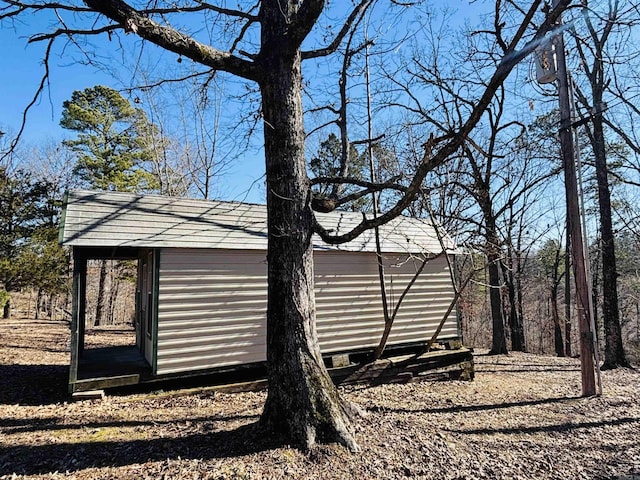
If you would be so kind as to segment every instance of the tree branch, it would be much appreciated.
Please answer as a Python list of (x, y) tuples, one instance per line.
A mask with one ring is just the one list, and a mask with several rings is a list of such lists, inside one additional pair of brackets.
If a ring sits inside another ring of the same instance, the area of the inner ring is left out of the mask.
[[(352, 11), (339, 32), (329, 45), (323, 48), (310, 51), (302, 52), (302, 59), (307, 59), (327, 56), (333, 53), (337, 50), (349, 31), (351, 27), (358, 17), (363, 14), (366, 10), (373, 2), (373, 0), (362, 0)], [(305, 1), (303, 5), (309, 2)]]
[(299, 46), (310, 32), (324, 8), (325, 4), (324, 0), (304, 0), (293, 18), (292, 23), (289, 29), (289, 35), (293, 44)]
[[(159, 8), (154, 8), (139, 10), (140, 13), (148, 15), (153, 14), (166, 14), (171, 13), (196, 12), (206, 10), (212, 11), (223, 15), (245, 19), (254, 22), (258, 20), (257, 16), (238, 10), (224, 8), (205, 2), (198, 0), (194, 0), (199, 6), (187, 7)], [(256, 9), (255, 5), (252, 9)]]
[(487, 84), (484, 92), (463, 124), (457, 131), (453, 132), (449, 140), (437, 151), (432, 155), (433, 145), (425, 144), (425, 154), (404, 194), (393, 207), (379, 217), (371, 219), (365, 219), (350, 231), (340, 235), (332, 235), (314, 219), (314, 230), (327, 244), (339, 244), (351, 241), (366, 230), (382, 225), (401, 214), (409, 205), (415, 196), (420, 191), (424, 179), (429, 172), (446, 161), (450, 155), (460, 148), (472, 130), (479, 122), (495, 94), (515, 66), (539, 45), (539, 40), (555, 25), (556, 21), (567, 7), (571, 0), (561, 0), (558, 4), (549, 14), (532, 39), (525, 44), (522, 49), (516, 50), (517, 46), (522, 39), (531, 20), (541, 4), (541, 0), (535, 0), (510, 43), (507, 51)]
[(96, 35), (110, 32), (120, 29), (118, 25), (111, 24), (100, 28), (88, 30), (82, 29), (74, 29), (62, 28), (50, 33), (35, 35), (29, 38), (28, 43), (33, 43), (45, 40), (50, 40), (63, 35), (71, 37), (74, 35)]
[(170, 27), (161, 25), (145, 16), (121, 0), (84, 0), (84, 3), (95, 11), (118, 23), (127, 32), (134, 32), (142, 38), (163, 48), (215, 69), (228, 72), (250, 80), (258, 81), (261, 76), (261, 70), (256, 64), (199, 42), (192, 38)]
[(407, 188), (402, 185), (396, 183), (400, 177), (396, 176), (382, 183), (371, 182), (349, 177), (316, 177), (310, 181), (310, 185), (327, 184), (350, 184), (359, 186), (364, 189), (342, 197), (331, 195), (327, 197), (314, 194), (312, 198), (311, 206), (313, 210), (323, 213), (327, 213), (332, 211), (347, 203), (352, 202), (372, 193), (382, 191), (388, 189), (404, 192)]

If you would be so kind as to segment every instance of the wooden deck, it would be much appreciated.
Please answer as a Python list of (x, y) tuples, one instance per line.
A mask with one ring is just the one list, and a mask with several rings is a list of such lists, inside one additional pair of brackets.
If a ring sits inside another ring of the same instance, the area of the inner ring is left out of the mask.
[(378, 360), (361, 366), (353, 366), (331, 369), (330, 372), (335, 384), (364, 384), (375, 385), (387, 383), (408, 383), (421, 380), (473, 380), (474, 376), (473, 354), (471, 349), (464, 348), (453, 350), (437, 350), (421, 354), (397, 356)]
[(141, 353), (136, 346), (112, 346), (99, 348), (90, 348), (83, 351), (78, 363), (78, 378), (72, 386), (73, 391), (76, 392), (115, 387), (143, 383), (151, 374), (151, 369)]
[[(75, 392), (161, 382), (164, 388), (175, 389), (204, 387), (226, 392), (233, 392), (264, 389), (267, 385), (265, 365), (244, 366), (217, 371), (191, 372), (187, 375), (171, 376), (151, 376), (151, 369), (137, 348), (133, 347), (112, 347), (86, 350), (81, 358), (77, 383), (72, 387)], [(328, 369), (336, 385), (358, 384), (377, 385), (387, 383), (406, 383), (424, 380), (472, 380), (474, 376), (473, 353), (470, 349), (463, 348), (454, 350), (438, 350), (418, 355), (404, 355), (387, 358), (363, 365), (353, 365)]]
[(88, 349), (84, 350), (80, 358), (78, 375), (79, 379), (85, 379), (95, 377), (124, 375), (129, 374), (141, 374), (150, 372), (150, 367), (136, 346), (113, 346), (109, 347)]

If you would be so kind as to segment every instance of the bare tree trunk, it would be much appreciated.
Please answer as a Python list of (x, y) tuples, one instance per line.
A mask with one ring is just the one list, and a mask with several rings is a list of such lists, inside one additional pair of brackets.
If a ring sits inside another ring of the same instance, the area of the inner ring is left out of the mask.
[(564, 344), (562, 334), (562, 328), (559, 314), (557, 285), (554, 279), (550, 288), (550, 302), (551, 312), (554, 328), (554, 347), (556, 356), (561, 357), (565, 356)]
[(12, 299), (8, 298), (3, 308), (3, 319), (9, 319), (11, 316), (11, 300)]
[[(571, 317), (571, 277), (570, 273), (571, 269), (571, 255), (570, 236), (567, 235), (565, 250), (565, 280), (564, 291), (565, 299), (564, 297), (565, 317), (565, 354), (570, 357), (572, 356), (571, 333), (572, 328)], [(567, 232), (571, 230), (567, 225)], [(567, 222), (570, 220), (567, 217)]]
[(611, 202), (608, 175), (602, 118), (598, 115), (593, 118), (593, 138), (596, 176), (598, 187), (598, 200), (600, 220), (602, 259), (603, 319), (605, 339), (604, 362), (601, 369), (613, 369), (621, 366), (629, 367), (623, 347), (618, 303), (617, 284), (617, 271), (612, 220)]
[[(621, 18), (620, 1), (608, 2), (607, 14), (597, 15), (589, 8), (588, 1), (582, 0), (583, 20), (588, 28), (588, 38), (584, 39), (577, 37), (576, 48), (588, 79), (591, 92), (592, 101), (591, 106), (580, 88), (575, 89), (578, 98), (584, 107), (591, 108), (597, 113), (592, 116), (592, 129), (587, 129), (594, 155), (595, 171), (598, 190), (598, 199), (602, 260), (603, 323), (605, 338), (604, 363), (601, 369), (610, 369), (629, 365), (623, 348), (617, 289), (617, 271), (612, 221), (611, 198), (609, 186), (605, 136), (603, 125), (603, 96), (610, 83), (606, 66), (609, 56), (607, 52), (607, 42), (612, 41), (612, 33), (625, 23)], [(615, 61), (608, 66), (613, 67)]]
[(35, 307), (34, 318), (39, 321), (39, 317), (41, 301), (42, 289), (38, 288), (36, 295), (35, 302)]
[[(598, 343), (601, 345), (599, 313), (599, 299), (600, 277), (600, 261), (601, 253), (599, 248), (595, 248), (596, 252), (594, 256), (593, 252), (589, 254), (589, 260), (591, 265), (592, 283), (592, 292), (591, 290), (593, 309), (593, 316), (595, 327), (594, 335), (599, 339)], [(599, 238), (596, 243), (597, 245), (599, 242)]]
[(525, 351), (525, 347), (524, 328), (521, 319), (518, 314), (516, 292), (515, 277), (512, 270), (511, 272), (502, 262), (502, 268), (504, 279), (505, 277), (508, 296), (508, 302), (506, 315), (508, 316), (511, 341), (511, 349), (514, 351)]
[(113, 264), (110, 270), (110, 289), (108, 309), (108, 324), (113, 325), (115, 324), (115, 306), (117, 298), (119, 291), (120, 282), (118, 272), (118, 266), (113, 267)]
[(498, 262), (500, 261), (498, 255), (493, 253), (488, 254), (489, 286), (492, 326), (492, 346), (489, 354), (508, 354), (506, 339), (501, 297), (501, 287)]
[(96, 309), (94, 322), (94, 326), (98, 326), (103, 325), (104, 321), (105, 299), (105, 290), (107, 271), (107, 260), (101, 260), (100, 263), (99, 282), (98, 286), (97, 299)]
[[(30, 290), (29, 294), (29, 298), (27, 310), (27, 318), (30, 318), (31, 316), (32, 295), (32, 290)], [(37, 320), (37, 313), (34, 315)], [(36, 308), (37, 311), (37, 302), (35, 306)]]
[(525, 330), (524, 317), (524, 304), (522, 282), (522, 270), (519, 265), (518, 274), (516, 277), (516, 291), (517, 295), (516, 299), (517, 303), (517, 315), (519, 328), (521, 332), (522, 350), (520, 350), (524, 352), (528, 351)]
[(40, 312), (46, 314), (44, 315), (50, 316), (51, 311), (50, 308), (50, 302), (51, 296), (47, 295), (43, 290), (39, 296), (39, 307)]
[[(352, 406), (342, 400), (323, 363), (316, 335), (312, 239), (313, 227), (313, 215), (310, 205), (310, 191), (306, 168), (303, 132), (301, 59), (299, 50), (290, 51), (279, 41), (282, 37), (276, 30), (289, 28), (279, 14), (263, 23), (263, 51), (269, 66), (260, 82), (264, 120), (268, 224), (268, 288), (267, 333), (268, 394), (260, 423), (270, 431), (282, 434), (304, 448), (309, 448), (318, 441), (336, 441), (353, 450), (358, 449), (351, 427)], [(274, 11), (262, 8), (263, 14)]]
[(488, 191), (487, 189), (482, 197), (484, 201), (481, 206), (485, 218), (486, 228), (486, 250), (488, 266), (489, 280), (489, 290), (492, 325), (492, 345), (489, 354), (508, 354), (506, 339), (505, 325), (502, 306), (500, 271), (500, 255), (499, 242), (496, 232), (496, 225), (488, 198)]
[(49, 320), (55, 320), (55, 311), (57, 307), (57, 297), (51, 294), (48, 299), (48, 312)]

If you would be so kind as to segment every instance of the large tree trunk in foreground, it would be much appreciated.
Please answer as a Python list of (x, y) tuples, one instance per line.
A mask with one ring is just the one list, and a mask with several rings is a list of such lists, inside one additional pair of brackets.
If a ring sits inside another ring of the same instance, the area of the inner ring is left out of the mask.
[[(309, 448), (319, 441), (341, 443), (354, 451), (358, 448), (351, 430), (352, 407), (341, 399), (323, 363), (316, 335), (312, 238), (313, 216), (310, 206), (309, 186), (305, 159), (301, 88), (300, 51), (289, 52), (280, 44), (270, 39), (276, 36), (263, 32), (263, 47), (269, 67), (260, 83), (263, 103), (267, 188), (268, 228), (268, 295), (267, 328), (268, 395), (260, 423), (271, 431), (282, 434), (304, 448)], [(274, 18), (272, 28), (283, 22)]]

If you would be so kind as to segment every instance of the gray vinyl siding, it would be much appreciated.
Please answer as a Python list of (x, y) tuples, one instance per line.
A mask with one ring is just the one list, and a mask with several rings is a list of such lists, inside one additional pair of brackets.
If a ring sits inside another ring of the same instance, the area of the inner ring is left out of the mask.
[[(266, 355), (266, 326), (267, 280), (266, 276), (267, 222), (266, 206), (114, 192), (70, 191), (66, 198), (61, 233), (61, 244), (76, 247), (106, 247), (157, 248), (161, 250), (157, 302), (157, 374), (165, 374), (265, 361)], [(384, 329), (376, 263), (374, 230), (369, 230), (350, 242), (338, 246), (325, 244), (317, 236), (313, 237), (316, 275), (317, 329), (322, 352), (327, 353), (375, 347)], [(387, 259), (388, 294), (392, 308), (420, 263), (407, 258), (407, 254), (435, 256), (442, 252), (456, 253), (455, 245), (449, 236), (425, 219), (398, 217), (380, 227), (381, 250)], [(454, 296), (445, 258), (440, 256), (430, 262), (404, 301), (389, 340), (389, 345), (427, 341), (436, 328)], [(336, 211), (326, 214), (315, 213), (318, 222), (335, 235), (348, 233), (362, 221), (362, 213)], [(458, 337), (455, 314), (450, 314), (439, 339)]]
[[(265, 251), (219, 251), (188, 249), (164, 249), (161, 256), (159, 287), (157, 373), (162, 374), (264, 361), (266, 357), (266, 318), (267, 288)], [(326, 353), (376, 346), (382, 332), (382, 319), (379, 288), (375, 255), (370, 253), (315, 252), (317, 327), (321, 350)], [(441, 257), (432, 259), (404, 301), (389, 341), (390, 345), (428, 340), (446, 311), (453, 295), (446, 260)], [(388, 259), (389, 297), (395, 302), (419, 265), (411, 260), (398, 267), (396, 257)], [(456, 319), (452, 313), (439, 338), (443, 339), (457, 337)]]
[[(315, 252), (315, 284), (317, 315), (317, 331), (323, 353), (377, 346), (383, 331), (383, 320), (378, 272), (374, 253), (351, 253), (347, 255), (336, 252)], [(427, 341), (433, 334), (453, 299), (452, 285), (446, 258), (438, 257), (429, 260), (426, 266), (403, 300), (395, 320), (387, 345)], [(422, 263), (420, 259), (386, 255), (385, 275), (389, 308), (393, 309), (404, 289), (408, 285)], [(455, 309), (449, 316), (439, 336), (440, 340), (458, 337)]]
[(266, 307), (267, 297), (266, 256), (264, 252), (250, 251), (218, 251), (183, 249), (165, 249), (161, 255), (158, 309), (158, 328), (157, 373), (162, 374), (264, 361), (266, 357)]

